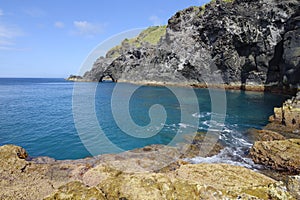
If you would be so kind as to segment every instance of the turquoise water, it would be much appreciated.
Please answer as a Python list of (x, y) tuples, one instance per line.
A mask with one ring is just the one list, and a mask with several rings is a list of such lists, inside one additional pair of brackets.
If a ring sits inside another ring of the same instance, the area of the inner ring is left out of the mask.
[[(82, 143), (75, 126), (72, 109), (72, 98), (74, 83), (68, 82), (63, 79), (26, 79), (0, 78), (0, 145), (9, 144), (19, 145), (25, 148), (31, 156), (47, 156), (59, 159), (72, 159), (83, 158), (91, 155)], [(77, 83), (87, 87), (96, 85), (95, 104), (96, 115), (100, 125), (106, 136), (113, 143), (120, 148), (127, 150), (145, 146), (151, 144), (168, 144), (180, 128), (189, 129), (189, 123), (182, 124), (180, 120), (181, 111), (178, 100), (168, 88), (144, 86), (139, 88), (131, 97), (130, 104), (132, 118), (137, 125), (144, 126), (150, 122), (149, 109), (154, 103), (163, 105), (167, 114), (167, 119), (161, 131), (153, 137), (145, 138), (137, 138), (129, 136), (120, 129), (114, 120), (111, 110), (111, 95), (116, 83), (105, 82), (107, 83)], [(228, 158), (229, 154), (233, 155), (237, 152), (241, 154), (251, 145), (243, 135), (248, 128), (260, 128), (268, 123), (268, 117), (272, 114), (274, 106), (280, 106), (286, 98), (279, 95), (254, 92), (234, 91), (226, 91), (227, 105), (226, 119), (220, 137), (228, 147), (221, 156), (238, 161), (241, 157), (232, 156)], [(199, 131), (206, 131), (210, 126), (209, 121), (211, 117), (211, 103), (208, 89), (195, 89), (201, 111), (191, 111), (187, 114), (199, 121)], [(125, 89), (133, 86), (129, 84), (123, 84)], [(202, 162), (201, 159), (194, 159), (193, 162)], [(211, 163), (221, 158), (212, 158)], [(84, 125), (88, 130), (89, 123)], [(81, 95), (86, 95), (84, 90)], [(154, 129), (157, 127), (149, 127)]]

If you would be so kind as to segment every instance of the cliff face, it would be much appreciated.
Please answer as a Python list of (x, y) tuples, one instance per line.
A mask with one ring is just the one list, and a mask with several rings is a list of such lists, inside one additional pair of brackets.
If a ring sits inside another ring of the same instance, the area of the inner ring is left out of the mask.
[(257, 85), (287, 87), (299, 87), (300, 81), (300, 42), (299, 38), (300, 30), (299, 1), (295, 0), (242, 0), (226, 1), (216, 0), (202, 7), (191, 7), (177, 13), (169, 19), (165, 33), (157, 44), (145, 42), (140, 45), (131, 45), (125, 42), (122, 46), (122, 50), (117, 53), (111, 51), (104, 57), (99, 58), (95, 63), (91, 71), (85, 73), (84, 79), (88, 81), (99, 81), (104, 76), (111, 76), (114, 81), (131, 81), (135, 82), (146, 81), (189, 84), (196, 83), (206, 83), (213, 84), (216, 79), (216, 75), (221, 75), (225, 84), (244, 85)]

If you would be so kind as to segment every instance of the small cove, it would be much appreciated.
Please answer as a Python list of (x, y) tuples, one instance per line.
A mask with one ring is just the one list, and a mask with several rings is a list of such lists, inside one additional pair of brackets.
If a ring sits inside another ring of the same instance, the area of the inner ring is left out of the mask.
[[(24, 147), (31, 156), (47, 156), (62, 160), (84, 158), (91, 155), (82, 143), (75, 127), (72, 109), (72, 98), (74, 83), (68, 82), (63, 79), (0, 79), (0, 145), (13, 144)], [(129, 136), (120, 129), (114, 120), (111, 110), (111, 96), (116, 83), (104, 83), (79, 83), (85, 87), (96, 86), (95, 99), (95, 110), (98, 121), (107, 138), (121, 149), (129, 150), (153, 144), (168, 144), (180, 129), (184, 130), (182, 134), (188, 133), (193, 124), (182, 123), (180, 117), (182, 112), (186, 112), (191, 117), (199, 121), (198, 131), (205, 132), (210, 128), (212, 112), (209, 91), (205, 89), (194, 89), (199, 105), (199, 110), (193, 111), (193, 105), (187, 104), (181, 108), (178, 101), (174, 95), (167, 87), (141, 86), (132, 96), (130, 102), (130, 113), (133, 121), (140, 126), (145, 126), (150, 123), (149, 109), (152, 105), (159, 104), (163, 106), (167, 114), (166, 122), (158, 125), (164, 127), (155, 136), (147, 138), (136, 138)], [(250, 128), (261, 128), (268, 123), (268, 118), (273, 112), (273, 106), (280, 106), (287, 97), (275, 94), (255, 92), (226, 90), (227, 110), (224, 123), (219, 136), (222, 141), (227, 147), (218, 155), (208, 158), (195, 158), (190, 161), (195, 163), (204, 162), (223, 162), (242, 165), (248, 167), (253, 164), (245, 156), (251, 144), (243, 134)], [(131, 88), (131, 84), (121, 83), (126, 87)], [(154, 126), (150, 129), (160, 129)]]

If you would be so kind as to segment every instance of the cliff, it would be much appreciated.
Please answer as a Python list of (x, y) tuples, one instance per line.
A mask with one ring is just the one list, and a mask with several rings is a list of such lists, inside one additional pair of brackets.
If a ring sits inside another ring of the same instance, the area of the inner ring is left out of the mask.
[[(214, 84), (217, 76), (221, 76), (225, 85), (232, 85), (243, 88), (249, 86), (258, 86), (288, 88), (298, 88), (300, 83), (300, 42), (299, 38), (300, 30), (299, 1), (295, 0), (280, 1), (276, 0), (241, 0), (227, 1), (218, 0), (201, 7), (194, 6), (178, 12), (170, 18), (165, 31), (163, 27), (152, 27), (141, 34), (136, 38), (124, 40), (121, 45), (110, 50), (105, 57), (100, 57), (94, 64), (91, 70), (85, 73), (83, 77), (84, 81), (101, 81), (104, 76), (110, 76), (113, 81), (148, 82), (190, 84)], [(141, 41), (145, 37), (151, 38), (152, 42), (145, 40)]]

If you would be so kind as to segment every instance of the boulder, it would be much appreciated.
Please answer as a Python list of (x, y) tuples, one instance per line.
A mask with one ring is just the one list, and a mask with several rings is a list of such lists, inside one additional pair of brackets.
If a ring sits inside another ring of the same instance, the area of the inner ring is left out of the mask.
[(273, 169), (281, 171), (286, 171), (292, 173), (300, 173), (300, 139), (288, 139), (290, 140), (267, 141), (261, 141), (255, 142), (253, 146), (250, 151), (250, 155), (255, 163), (267, 165)]
[(12, 145), (5, 145), (0, 147), (0, 172), (9, 172), (11, 173), (20, 172), (24, 171), (27, 165), (29, 165), (29, 163), (25, 160), (28, 156), (26, 150), (21, 147), (16, 146)]

